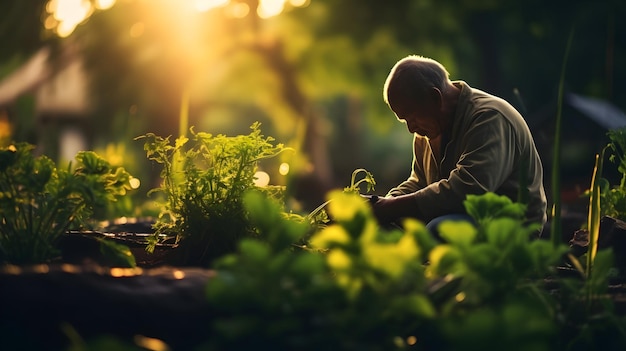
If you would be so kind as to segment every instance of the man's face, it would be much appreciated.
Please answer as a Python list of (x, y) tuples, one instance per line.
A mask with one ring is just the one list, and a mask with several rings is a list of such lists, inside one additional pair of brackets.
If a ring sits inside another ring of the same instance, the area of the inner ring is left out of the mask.
[(402, 101), (391, 106), (391, 108), (399, 120), (406, 124), (409, 132), (418, 134), (433, 139), (442, 134), (440, 115), (440, 109), (433, 101), (427, 100), (422, 103), (417, 103), (409, 101)]

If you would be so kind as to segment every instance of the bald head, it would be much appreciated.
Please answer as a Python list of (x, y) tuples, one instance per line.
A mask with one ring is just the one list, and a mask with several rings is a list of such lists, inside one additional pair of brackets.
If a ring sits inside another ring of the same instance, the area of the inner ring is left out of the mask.
[(406, 101), (410, 100), (418, 102), (426, 98), (431, 90), (436, 87), (442, 93), (450, 83), (449, 74), (443, 65), (432, 59), (416, 55), (412, 55), (404, 58), (397, 62), (392, 69), (385, 82), (383, 92), (384, 101), (391, 106), (398, 101)]

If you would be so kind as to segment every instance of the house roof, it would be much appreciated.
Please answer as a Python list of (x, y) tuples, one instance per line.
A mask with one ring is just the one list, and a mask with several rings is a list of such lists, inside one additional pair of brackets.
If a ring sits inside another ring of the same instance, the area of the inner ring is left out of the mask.
[(36, 52), (28, 61), (0, 82), (0, 107), (11, 105), (21, 96), (25, 94), (33, 94), (36, 100), (35, 109), (39, 115), (50, 114), (81, 116), (85, 114), (89, 109), (88, 86), (86, 76), (83, 67), (82, 58), (73, 44), (66, 44), (55, 58), (55, 63), (51, 62), (51, 48), (45, 47)]
[(16, 99), (22, 95), (34, 91), (44, 81), (50, 76), (50, 70), (47, 63), (50, 53), (49, 48), (42, 48), (31, 57), (27, 62), (5, 78), (4, 80), (0, 81), (0, 106), (5, 106), (13, 103)]

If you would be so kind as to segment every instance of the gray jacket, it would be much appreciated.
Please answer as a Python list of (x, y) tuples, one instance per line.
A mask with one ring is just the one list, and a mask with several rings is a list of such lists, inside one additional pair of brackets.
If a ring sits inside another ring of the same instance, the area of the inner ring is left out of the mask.
[(527, 220), (534, 223), (545, 224), (547, 203), (543, 185), (543, 168), (530, 131), (524, 119), (514, 107), (502, 99), (471, 87), (463, 81), (455, 81), (454, 84), (462, 89), (459, 98), (448, 143), (442, 146), (442, 156), (439, 165), (434, 157), (428, 139), (420, 135), (414, 134), (414, 149), (411, 175), (408, 179), (389, 191), (388, 197), (413, 193), (421, 219), (426, 221), (439, 216), (452, 213), (465, 213), (463, 202), (468, 194), (479, 194), (490, 192), (509, 197), (512, 201), (517, 201), (520, 184), (527, 184)]

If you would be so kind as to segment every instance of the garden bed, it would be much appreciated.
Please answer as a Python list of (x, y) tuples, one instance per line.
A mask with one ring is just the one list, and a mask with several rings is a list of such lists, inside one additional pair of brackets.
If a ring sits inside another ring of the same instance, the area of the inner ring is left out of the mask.
[(94, 264), (74, 265), (64, 263), (59, 264), (24, 266), (5, 266), (0, 268), (0, 310), (2, 314), (0, 321), (0, 337), (4, 350), (57, 350), (66, 348), (74, 332), (86, 340), (96, 337), (113, 336), (122, 340), (132, 341), (137, 335), (159, 338), (176, 350), (185, 350), (198, 343), (205, 337), (211, 309), (207, 302), (205, 291), (206, 284), (215, 273), (209, 269), (164, 267), (146, 269), (138, 268), (109, 268)]

